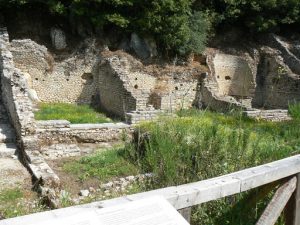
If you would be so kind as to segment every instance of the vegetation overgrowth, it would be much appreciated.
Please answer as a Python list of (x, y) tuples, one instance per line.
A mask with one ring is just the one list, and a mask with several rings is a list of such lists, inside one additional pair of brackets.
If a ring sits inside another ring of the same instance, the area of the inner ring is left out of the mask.
[(39, 109), (35, 114), (35, 118), (38, 120), (67, 120), (74, 124), (89, 123), (105, 123), (113, 121), (104, 114), (96, 111), (91, 107), (87, 105), (79, 105), (64, 103), (42, 103), (40, 104), (39, 105)]
[(0, 216), (3, 216), (4, 218), (8, 218), (25, 215), (42, 211), (46, 209), (38, 198), (31, 193), (25, 191), (20, 188), (10, 188), (12, 189), (8, 189), (0, 190)]
[(289, 106), (289, 114), (296, 120), (300, 121), (300, 103), (294, 102), (296, 103), (291, 103)]
[[(126, 150), (129, 158), (138, 164), (143, 172), (151, 172), (155, 174), (154, 179), (146, 185), (146, 189), (152, 189), (198, 181), (222, 175), (269, 162), (300, 153), (300, 133), (298, 120), (273, 123), (275, 122), (258, 121), (245, 117), (241, 114), (227, 115), (203, 111), (191, 110), (180, 112), (177, 118), (165, 118), (157, 122), (145, 123), (139, 127), (139, 133), (136, 144), (127, 146)], [(255, 196), (260, 191), (256, 190), (248, 193), (202, 205), (193, 213), (194, 224), (254, 224), (264, 207), (270, 195), (263, 199), (249, 199), (249, 195)], [(247, 207), (240, 203), (249, 201), (253, 203)]]
[[(126, 144), (126, 146), (96, 153), (64, 165), (64, 170), (78, 176), (83, 182), (90, 178), (97, 178), (104, 182), (120, 177), (142, 173), (153, 173), (155, 176), (135, 189), (143, 191), (198, 181), (226, 174), (247, 168), (259, 165), (300, 153), (300, 132), (299, 128), (300, 122), (297, 118), (300, 111), (299, 104), (292, 104), (289, 109), (294, 120), (282, 122), (269, 122), (261, 120), (256, 120), (245, 117), (239, 112), (233, 112), (229, 114), (221, 114), (207, 111), (191, 110), (181, 110), (176, 118), (163, 117), (157, 121), (144, 123), (138, 127), (135, 142)], [(279, 184), (277, 183), (233, 196), (193, 207), (192, 224), (206, 224), (210, 225), (231, 224), (249, 225), (255, 223), (268, 203)], [(282, 215), (277, 224), (284, 225), (284, 219)]]
[(110, 181), (115, 178), (138, 174), (138, 170), (137, 166), (133, 163), (127, 160), (124, 156), (124, 149), (120, 148), (115, 148), (112, 150), (107, 150), (98, 152), (89, 156), (85, 156), (77, 160), (67, 163), (63, 167), (64, 171), (69, 172), (75, 175), (77, 175), (80, 180), (83, 181), (89, 178), (98, 178), (102, 182), (106, 182)]
[(129, 33), (136, 32), (144, 36), (150, 35), (155, 38), (162, 50), (185, 54), (192, 52), (200, 53), (204, 48), (208, 36), (212, 35), (212, 32), (220, 27), (236, 27), (246, 29), (254, 34), (271, 31), (276, 32), (288, 25), (299, 25), (300, 19), (300, 2), (297, 0), (232, 0), (134, 0), (68, 0), (64, 1), (58, 0), (0, 0), (0, 8), (23, 8), (35, 5), (46, 8), (51, 13), (64, 16), (66, 18), (77, 18), (80, 20), (88, 21), (96, 30), (110, 28), (114, 28), (125, 33)]

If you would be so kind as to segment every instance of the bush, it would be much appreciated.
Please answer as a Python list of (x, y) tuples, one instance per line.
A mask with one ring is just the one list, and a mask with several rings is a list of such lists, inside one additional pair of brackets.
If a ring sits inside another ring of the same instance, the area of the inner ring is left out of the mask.
[(222, 25), (228, 24), (241, 27), (245, 27), (253, 32), (253, 33), (271, 31), (269, 30), (275, 31), (281, 28), (286, 25), (295, 24), (299, 24), (300, 20), (300, 1), (296, 0), (263, 0), (265, 1), (257, 0), (216, 0), (212, 1), (206, 0), (196, 0), (193, 7), (198, 10), (209, 11), (212, 19), (214, 23)]
[(160, 47), (167, 52), (186, 54), (193, 51), (197, 53), (202, 52), (206, 40), (207, 32), (214, 29), (208, 29), (211, 24), (212, 28), (223, 27), (227, 25), (246, 29), (254, 34), (261, 32), (276, 31), (287, 25), (300, 25), (300, 1), (296, 0), (242, 0), (149, 0), (68, 0), (64, 1), (58, 0), (0, 0), (0, 8), (13, 7), (23, 7), (27, 4), (45, 5), (50, 12), (65, 16), (67, 18), (75, 18), (87, 20), (93, 24), (95, 28), (110, 29), (113, 27), (124, 33), (130, 33), (135, 32), (145, 36), (149, 35), (154, 36)]
[(34, 0), (14, 0), (8, 1), (0, 0), (0, 7), (14, 7), (18, 6), (23, 7), (26, 5), (41, 4), (47, 7), (49, 11), (56, 14), (63, 15), (67, 18), (83, 18), (91, 22), (95, 28), (107, 29), (115, 28), (125, 33), (129, 34), (133, 32), (139, 33), (143, 36), (154, 36), (160, 48), (165, 52), (186, 54), (192, 51), (201, 52), (204, 48), (206, 37), (206, 21), (202, 15), (197, 12), (193, 15), (191, 7), (193, 0), (140, 0), (93, 0), (89, 1), (83, 0), (69, 0), (65, 1), (55, 0), (48, 0), (44, 1)]

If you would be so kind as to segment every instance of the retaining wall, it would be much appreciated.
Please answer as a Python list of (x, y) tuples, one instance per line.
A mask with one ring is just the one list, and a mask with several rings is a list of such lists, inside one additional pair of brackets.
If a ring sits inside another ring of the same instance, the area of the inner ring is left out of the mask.
[(41, 145), (48, 145), (60, 143), (66, 144), (81, 143), (107, 143), (118, 142), (131, 137), (132, 130), (130, 125), (123, 123), (115, 123), (93, 124), (70, 124), (70, 122), (65, 120), (50, 120), (48, 121), (37, 121), (37, 134)]

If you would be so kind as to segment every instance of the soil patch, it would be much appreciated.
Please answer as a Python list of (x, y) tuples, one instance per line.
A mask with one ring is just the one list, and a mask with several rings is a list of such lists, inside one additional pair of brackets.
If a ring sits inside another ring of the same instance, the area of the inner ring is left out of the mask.
[(57, 174), (61, 181), (62, 189), (67, 191), (69, 193), (74, 197), (78, 196), (80, 190), (85, 190), (90, 188), (91, 187), (95, 189), (98, 189), (101, 183), (99, 179), (95, 178), (88, 178), (84, 180), (80, 180), (76, 175), (66, 172), (63, 168), (65, 164), (71, 162), (75, 160), (79, 160), (81, 158), (79, 155), (78, 157), (64, 158), (57, 160), (48, 160), (47, 162), (48, 164), (54, 171)]
[(30, 190), (32, 185), (31, 178), (31, 176), (25, 167), (20, 163), (18, 159), (8, 158), (0, 158), (0, 191), (5, 189), (12, 188), (21, 188)]

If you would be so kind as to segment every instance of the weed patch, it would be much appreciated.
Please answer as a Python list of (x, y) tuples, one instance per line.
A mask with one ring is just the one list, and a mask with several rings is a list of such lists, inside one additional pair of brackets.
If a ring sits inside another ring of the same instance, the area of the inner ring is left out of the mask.
[(299, 120), (300, 120), (300, 103), (292, 103), (294, 104), (289, 104), (289, 113), (294, 119)]
[[(165, 118), (155, 122), (145, 123), (138, 127), (138, 134), (134, 144), (126, 146), (126, 152), (129, 158), (138, 164), (143, 172), (151, 172), (156, 175), (146, 188), (146, 190), (160, 188), (168, 186), (177, 185), (198, 181), (230, 173), (270, 162), (300, 153), (300, 139), (299, 120), (283, 122), (278, 122), (256, 121), (243, 116), (238, 113), (231, 115), (220, 114), (209, 112), (192, 110), (190, 111), (183, 111), (179, 113), (177, 118)], [(220, 224), (220, 221), (227, 221), (222, 224), (255, 224), (245, 220), (240, 221), (241, 215), (245, 213), (254, 220), (257, 218), (257, 210), (250, 210), (242, 211), (246, 204), (242, 204), (249, 194), (245, 193), (235, 198), (233, 202), (225, 199), (201, 205), (201, 210), (195, 211), (193, 224)], [(267, 200), (259, 200), (254, 203), (254, 209), (263, 209)]]
[(42, 103), (39, 105), (39, 109), (35, 114), (35, 118), (38, 120), (67, 120), (71, 122), (72, 123), (79, 123), (77, 124), (86, 123), (105, 123), (113, 121), (104, 114), (96, 111), (94, 109), (87, 105), (78, 105), (63, 103)]
[(39, 212), (47, 209), (41, 204), (41, 203), (39, 199), (37, 198), (36, 194), (26, 192), (18, 188), (13, 188), (15, 189), (7, 189), (0, 191), (0, 215), (4, 216), (4, 218), (8, 218), (25, 215), (32, 213)]
[(138, 168), (131, 162), (125, 159), (124, 154), (124, 149), (115, 149), (111, 150), (108, 150), (96, 153), (90, 156), (86, 156), (78, 160), (71, 162), (66, 163), (63, 167), (64, 171), (77, 175), (80, 180), (83, 181), (89, 178), (98, 178), (102, 182), (107, 182), (114, 178), (118, 177), (122, 177), (130, 175), (134, 175), (138, 174)]

